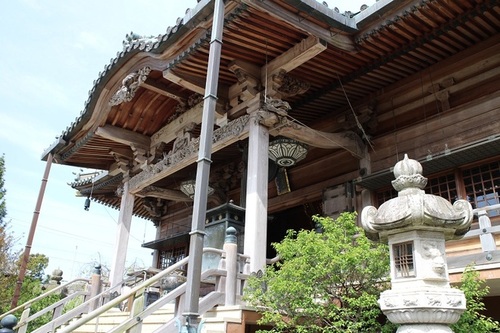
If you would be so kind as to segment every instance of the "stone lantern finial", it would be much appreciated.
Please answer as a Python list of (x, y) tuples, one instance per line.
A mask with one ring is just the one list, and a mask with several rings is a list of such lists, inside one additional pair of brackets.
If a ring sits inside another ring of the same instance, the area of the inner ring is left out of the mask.
[(418, 161), (410, 159), (405, 155), (404, 159), (396, 164), (394, 168), (395, 180), (391, 183), (398, 192), (398, 196), (382, 204), (378, 209), (371, 206), (364, 208), (361, 215), (362, 224), (368, 237), (373, 240), (384, 241), (389, 243), (391, 268), (391, 290), (384, 291), (380, 297), (379, 303), (382, 310), (391, 322), (401, 324), (397, 333), (422, 332), (452, 332), (448, 325), (455, 323), (465, 309), (465, 298), (462, 291), (450, 288), (445, 253), (445, 240), (461, 238), (469, 229), (472, 218), (472, 208), (469, 202), (462, 200), (455, 201), (453, 205), (442, 197), (424, 193), (424, 189), (428, 180), (422, 176), (422, 166)]

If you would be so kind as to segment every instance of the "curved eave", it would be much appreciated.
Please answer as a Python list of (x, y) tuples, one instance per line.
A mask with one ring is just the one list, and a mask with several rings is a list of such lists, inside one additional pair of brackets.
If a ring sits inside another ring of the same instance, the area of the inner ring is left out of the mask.
[[(58, 155), (71, 141), (75, 141), (75, 137), (82, 136), (81, 132), (85, 127), (89, 127), (88, 123), (94, 116), (94, 112), (101, 110), (96, 110), (97, 102), (104, 90), (116, 76), (119, 76), (119, 80), (123, 79), (123, 69), (128, 64), (134, 65), (134, 58), (138, 56), (155, 60), (155, 59), (173, 44), (186, 35), (192, 32), (192, 28), (213, 14), (213, 3), (209, 0), (199, 1), (197, 6), (193, 9), (188, 9), (184, 18), (178, 18), (176, 24), (172, 27), (168, 27), (165, 34), (160, 34), (155, 41), (148, 42), (136, 40), (117, 53), (115, 57), (111, 59), (109, 64), (105, 65), (103, 71), (99, 72), (97, 79), (94, 81), (88, 97), (80, 114), (42, 154), (42, 160), (46, 161), (49, 154)], [(61, 163), (62, 161), (56, 159), (56, 162)]]

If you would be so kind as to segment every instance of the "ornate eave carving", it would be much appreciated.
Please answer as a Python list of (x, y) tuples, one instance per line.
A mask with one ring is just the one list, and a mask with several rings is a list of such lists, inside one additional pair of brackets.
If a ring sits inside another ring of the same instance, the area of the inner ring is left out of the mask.
[(122, 86), (118, 90), (111, 98), (108, 105), (113, 106), (118, 105), (124, 102), (128, 102), (132, 100), (137, 90), (142, 83), (146, 81), (147, 77), (151, 71), (151, 67), (145, 67), (135, 72), (128, 74), (122, 81)]
[(160, 198), (146, 197), (143, 201), (144, 208), (148, 211), (152, 218), (157, 219), (162, 219), (160, 218), (167, 214), (168, 208), (166, 200), (164, 200)]
[[(199, 149), (199, 138), (191, 138), (189, 142), (176, 150), (163, 155), (163, 158), (155, 164), (146, 166), (144, 170), (130, 179), (130, 188), (133, 189), (140, 190), (142, 184), (148, 184), (148, 180), (155, 178), (162, 174), (168, 173), (168, 171), (176, 168), (187, 159), (195, 159)], [(229, 138), (237, 138), (244, 132), (250, 119), (250, 115), (245, 115), (230, 122), (226, 125), (214, 131), (213, 136), (213, 144), (215, 145), (219, 142), (225, 141)]]
[(305, 93), (310, 87), (310, 83), (300, 80), (289, 75), (286, 71), (282, 69), (276, 74), (272, 75), (273, 86), (274, 90), (282, 97), (289, 97)]

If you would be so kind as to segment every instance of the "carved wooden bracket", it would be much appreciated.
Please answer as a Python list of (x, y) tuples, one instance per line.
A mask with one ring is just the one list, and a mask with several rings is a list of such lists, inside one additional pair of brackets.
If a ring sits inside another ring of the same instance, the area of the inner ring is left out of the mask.
[(429, 87), (429, 93), (434, 94), (435, 98), (440, 102), (442, 110), (446, 111), (450, 109), (449, 99), (450, 95), (449, 88), (455, 84), (454, 78), (450, 77), (448, 78), (443, 80), (438, 84), (434, 84)]
[(118, 90), (111, 98), (108, 105), (113, 106), (118, 105), (124, 102), (128, 102), (132, 100), (137, 90), (142, 83), (146, 81), (147, 77), (151, 71), (151, 67), (145, 67), (135, 72), (128, 74), (122, 81), (122, 86)]
[(253, 64), (240, 60), (234, 60), (228, 65), (228, 69), (233, 72), (238, 80), (238, 83), (229, 88), (229, 105), (234, 108), (241, 103), (249, 100), (256, 96), (259, 91), (262, 90), (260, 79), (260, 68)]
[[(129, 184), (131, 193), (135, 194), (139, 192), (144, 188), (180, 169), (195, 162), (197, 158), (197, 154), (199, 149), (199, 138), (192, 138), (188, 145), (177, 151), (164, 154), (163, 158), (154, 165), (149, 165), (141, 172), (131, 178)], [(248, 124), (250, 120), (250, 115), (244, 115), (230, 122), (226, 125), (215, 130), (213, 134), (213, 153), (236, 142), (245, 138), (248, 134)]]
[(129, 172), (130, 168), (130, 162), (128, 158), (125, 158), (118, 154), (112, 151), (110, 153), (116, 161), (117, 169), (119, 169), (122, 174), (125, 174)]
[(273, 90), (278, 93), (274, 96), (277, 98), (289, 97), (305, 93), (310, 87), (309, 83), (290, 76), (285, 70), (280, 70), (277, 74), (272, 75)]
[(164, 200), (160, 198), (146, 197), (143, 202), (144, 202), (144, 207), (152, 217), (156, 219), (160, 219), (162, 217), (167, 214), (168, 208), (166, 200)]

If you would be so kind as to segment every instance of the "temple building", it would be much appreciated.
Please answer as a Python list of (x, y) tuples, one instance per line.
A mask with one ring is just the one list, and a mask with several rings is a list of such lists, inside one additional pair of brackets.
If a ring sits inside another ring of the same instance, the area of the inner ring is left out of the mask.
[[(158, 36), (127, 35), (121, 49), (94, 81), (83, 110), (44, 153), (42, 159), (60, 164), (99, 171), (70, 185), (84, 198), (120, 210), (111, 285), (122, 280), (132, 215), (149, 220), (157, 227), (156, 237), (142, 245), (155, 251), (151, 266), (161, 271), (188, 256), (193, 240), (193, 220), (203, 220), (206, 246), (222, 248), (225, 227), (232, 226), (238, 231), (238, 251), (248, 257), (250, 272), (263, 270), (267, 259), (276, 256), (270, 244), (281, 240), (288, 229), (314, 229), (310, 216), (317, 214), (335, 217), (343, 211), (360, 211), (367, 206), (377, 207), (398, 194), (391, 186), (392, 168), (406, 154), (421, 164), (428, 182), (424, 192), (450, 200), (466, 199), (475, 211), (472, 226), (462, 239), (445, 243), (451, 283), (457, 283), (465, 266), (474, 263), (491, 290), (485, 305), (497, 303), (500, 295), (500, 253), (496, 248), (500, 226), (500, 3), (495, 0), (380, 0), (355, 12), (341, 12), (315, 0), (202, 0)], [(500, 320), (500, 310), (490, 306), (488, 314)], [(204, 268), (214, 258), (204, 258)]]

